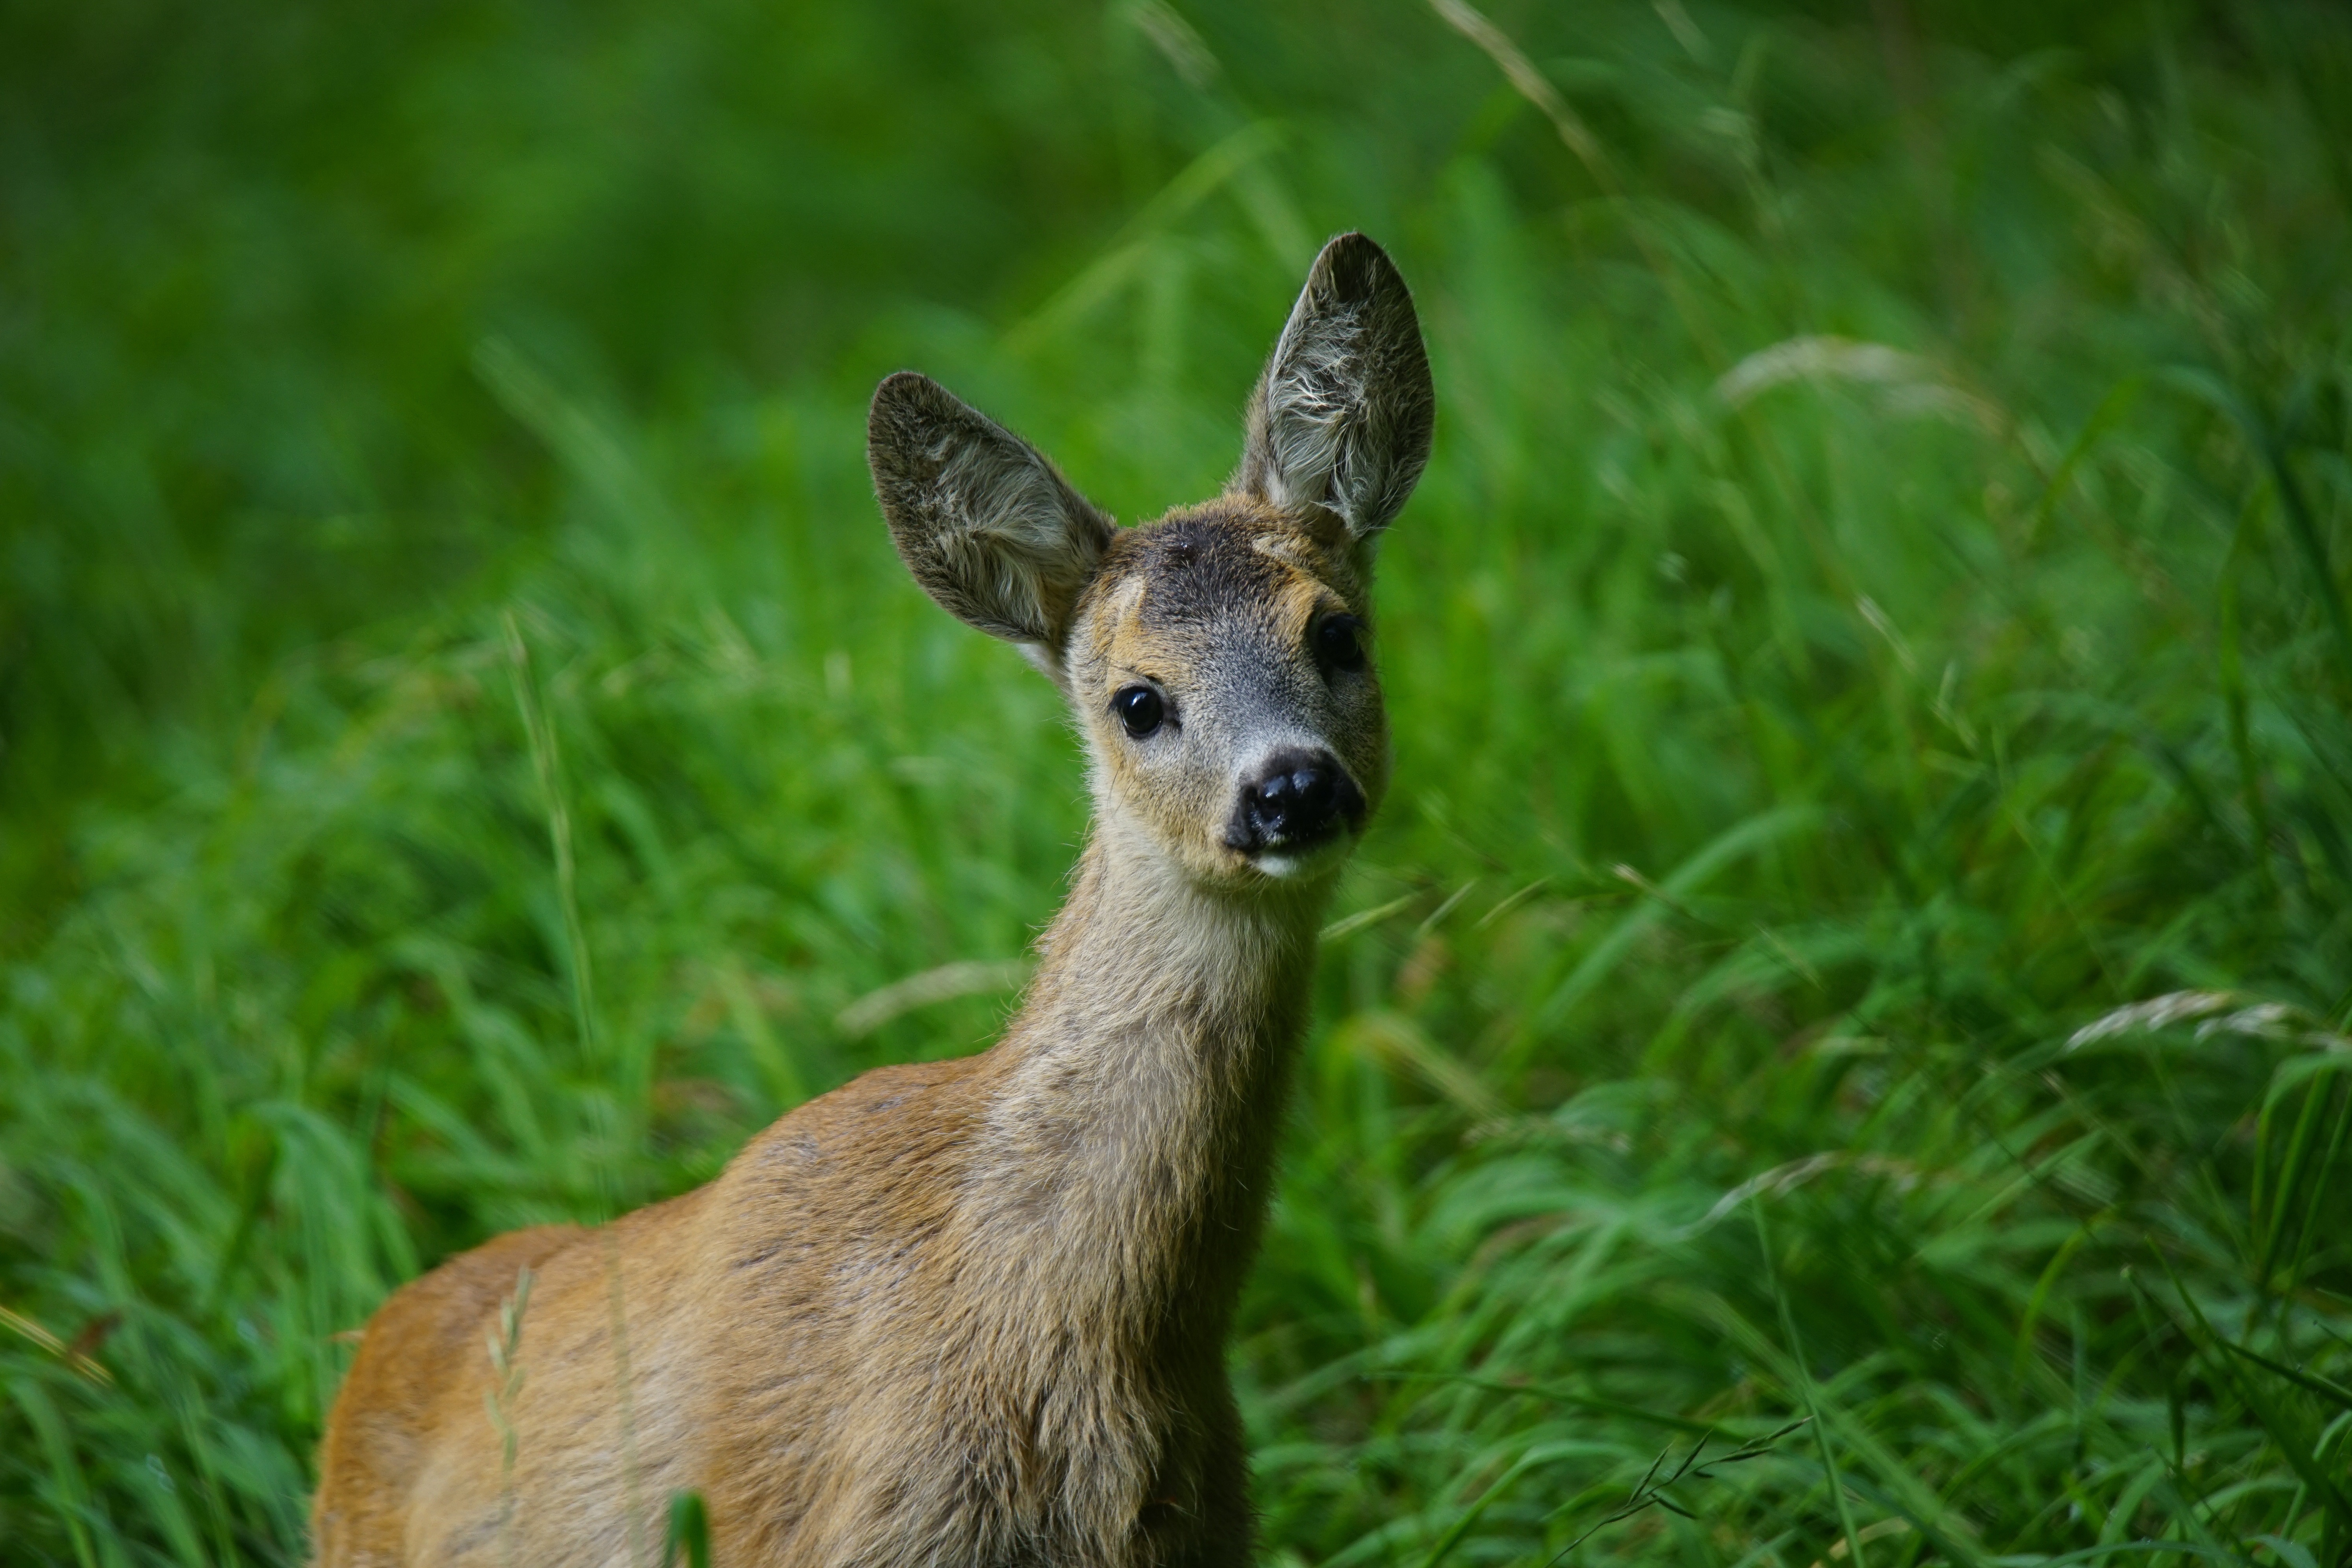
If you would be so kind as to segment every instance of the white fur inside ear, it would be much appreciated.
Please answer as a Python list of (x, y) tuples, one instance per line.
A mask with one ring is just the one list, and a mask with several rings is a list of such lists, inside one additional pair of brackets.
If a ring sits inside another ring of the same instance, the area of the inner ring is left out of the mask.
[(941, 526), (936, 540), (943, 562), (971, 598), (1003, 624), (1042, 628), (1053, 626), (1057, 606), (1052, 603), (1090, 574), (1100, 543), (1067, 507), (1062, 489), (1040, 458), (1013, 444), (955, 438), (958, 432), (941, 437), (930, 454), (940, 466), (929, 503)]
[(1405, 503), (1428, 457), (1435, 406), (1427, 362), (1409, 292), (1383, 252), (1359, 234), (1333, 239), (1318, 258), (1254, 394), (1237, 488), (1290, 511), (1318, 507), (1335, 514), (1360, 541), (1385, 528)]
[(1270, 500), (1285, 509), (1320, 504), (1340, 513), (1353, 528), (1361, 525), (1349, 504), (1346, 451), (1349, 422), (1363, 405), (1365, 358), (1360, 351), (1360, 310), (1349, 309), (1291, 321), (1276, 349), (1266, 392), (1271, 460), (1266, 476)]
[(1034, 448), (918, 373), (901, 371), (877, 387), (868, 421), (869, 459), (881, 504), (899, 553), (919, 582), (949, 612), (992, 635), (1017, 642), (1050, 642), (1056, 637), (1111, 537), (1112, 522), (1076, 493)]

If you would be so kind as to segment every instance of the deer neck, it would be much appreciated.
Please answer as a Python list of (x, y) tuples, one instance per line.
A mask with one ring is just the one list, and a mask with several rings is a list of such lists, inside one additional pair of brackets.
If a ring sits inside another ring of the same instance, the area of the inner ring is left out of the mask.
[(1083, 856), (1071, 896), (1041, 941), (1041, 964), (1024, 1007), (1008, 1030), (968, 1194), (975, 1226), (1016, 1300), (1034, 1288), (1059, 1324), (1076, 1313), (1114, 1319), (1098, 1325), (1114, 1336), (1222, 1335), (1264, 1215), (1291, 1058), (1306, 1019), (1317, 928), (1327, 889), (1276, 889), (1239, 895), (1204, 888), (1170, 865), (1136, 833), (1111, 822), (1097, 830)]

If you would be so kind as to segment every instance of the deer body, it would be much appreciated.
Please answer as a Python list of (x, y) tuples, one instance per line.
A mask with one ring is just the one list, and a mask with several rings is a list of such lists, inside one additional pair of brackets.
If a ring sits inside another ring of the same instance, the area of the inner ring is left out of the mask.
[[(624, 1564), (650, 1559), (671, 1491), (702, 1490), (723, 1564), (1229, 1564), (1249, 1556), (1245, 1452), (1223, 1362), (1229, 1321), (1265, 1210), (1289, 1059), (1302, 1029), (1324, 895), (1385, 782), (1386, 729), (1360, 642), (1373, 534), (1402, 503), (1429, 441), (1427, 374), (1407, 295), (1377, 247), (1347, 236), (1325, 249), (1253, 405), (1251, 444), (1234, 492), (1140, 528), (1114, 531), (1029, 448), (919, 377), (893, 377), (877, 396), (872, 447), (878, 489), (902, 556), (937, 599), (971, 623), (1024, 643), (1068, 695), (1088, 742), (1097, 816), (1069, 898), (1042, 940), (1038, 974), (1001, 1043), (978, 1058), (880, 1068), (795, 1110), (751, 1141), (713, 1184), (596, 1230), (551, 1226), (502, 1237), (402, 1289), (373, 1319), (327, 1428), (313, 1527), (322, 1564)], [(523, 1268), (532, 1280), (507, 1369), (488, 1348)], [(1318, 430), (1285, 429), (1302, 406)]]

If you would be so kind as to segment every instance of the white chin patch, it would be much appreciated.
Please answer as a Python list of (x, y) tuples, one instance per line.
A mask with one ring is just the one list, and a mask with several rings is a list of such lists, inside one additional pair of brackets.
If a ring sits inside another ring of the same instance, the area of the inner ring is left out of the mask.
[(1262, 873), (1274, 879), (1293, 879), (1316, 874), (1329, 868), (1344, 858), (1351, 844), (1351, 835), (1339, 832), (1322, 843), (1305, 850), (1274, 849), (1261, 852), (1251, 858), (1251, 863)]

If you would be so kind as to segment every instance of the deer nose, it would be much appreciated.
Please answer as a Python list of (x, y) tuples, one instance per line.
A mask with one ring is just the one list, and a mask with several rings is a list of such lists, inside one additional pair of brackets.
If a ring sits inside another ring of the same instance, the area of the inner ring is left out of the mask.
[(1244, 852), (1303, 845), (1323, 838), (1340, 818), (1360, 819), (1365, 808), (1361, 791), (1337, 759), (1326, 751), (1287, 751), (1272, 757), (1258, 776), (1243, 783), (1234, 819), (1225, 834), (1228, 846)]

